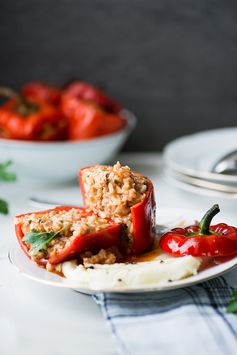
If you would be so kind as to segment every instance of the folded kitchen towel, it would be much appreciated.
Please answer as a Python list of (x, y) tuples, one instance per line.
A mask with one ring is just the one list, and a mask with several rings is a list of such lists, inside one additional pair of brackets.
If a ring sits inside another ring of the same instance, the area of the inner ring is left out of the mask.
[(226, 277), (221, 277), (190, 287), (161, 292), (133, 294), (100, 293), (93, 296), (95, 300), (101, 307), (105, 318), (108, 322), (112, 333), (116, 340), (118, 352), (124, 355), (202, 355), (232, 355), (237, 354), (237, 314), (226, 313), (226, 307), (237, 281), (237, 269), (228, 273)]

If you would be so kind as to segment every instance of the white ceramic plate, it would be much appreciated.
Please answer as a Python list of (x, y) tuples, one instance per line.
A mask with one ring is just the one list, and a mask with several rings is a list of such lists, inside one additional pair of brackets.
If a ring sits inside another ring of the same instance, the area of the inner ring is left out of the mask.
[[(216, 198), (225, 200), (229, 202), (232, 201), (236, 201), (237, 197), (237, 193), (235, 192), (224, 192), (220, 190), (209, 189), (204, 187), (205, 183), (204, 184), (203, 187), (192, 184), (192, 180), (191, 178), (189, 183), (189, 179), (187, 175), (183, 175), (172, 170), (167, 168), (164, 172), (163, 171), (162, 177), (165, 181), (171, 184), (171, 185), (181, 189), (198, 195), (215, 197)], [(224, 187), (237, 188), (232, 186), (228, 185), (223, 185)], [(204, 183), (206, 180), (203, 180)]]
[[(18, 272), (27, 277), (36, 281), (53, 286), (70, 288), (83, 293), (92, 294), (98, 292), (129, 293), (148, 292), (160, 291), (189, 286), (216, 277), (231, 269), (237, 265), (237, 256), (221, 264), (210, 267), (200, 272), (196, 275), (181, 280), (163, 284), (139, 287), (139, 286), (134, 287), (124, 286), (119, 288), (93, 289), (86, 287), (79, 286), (77, 282), (64, 278), (40, 268), (28, 259), (20, 248), (16, 242), (9, 251), (9, 259), (12, 264), (17, 270)], [(166, 225), (171, 228), (181, 223), (191, 224), (193, 221), (202, 217), (200, 213), (194, 211), (190, 211), (179, 209), (159, 209), (159, 224)], [(219, 223), (217, 217), (215, 222)]]
[(164, 163), (170, 168), (184, 174), (188, 174), (205, 179), (228, 184), (237, 184), (237, 177), (235, 176), (226, 175), (211, 173), (211, 170), (215, 163), (223, 156), (228, 153), (237, 149), (237, 127), (232, 127), (230, 128), (218, 129), (206, 131), (182, 137), (173, 141), (166, 146), (164, 152)]

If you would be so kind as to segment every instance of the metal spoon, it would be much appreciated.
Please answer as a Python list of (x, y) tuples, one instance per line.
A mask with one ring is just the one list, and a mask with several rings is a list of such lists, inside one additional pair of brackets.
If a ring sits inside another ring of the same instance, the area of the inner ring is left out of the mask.
[(72, 206), (73, 208), (73, 205), (63, 202), (55, 201), (44, 200), (36, 197), (29, 197), (28, 200), (29, 204), (34, 207), (39, 208), (52, 207), (63, 206), (67, 205), (68, 206)]
[(237, 175), (237, 150), (236, 150), (227, 154), (217, 161), (214, 165), (211, 171), (211, 172), (219, 174), (236, 175)]

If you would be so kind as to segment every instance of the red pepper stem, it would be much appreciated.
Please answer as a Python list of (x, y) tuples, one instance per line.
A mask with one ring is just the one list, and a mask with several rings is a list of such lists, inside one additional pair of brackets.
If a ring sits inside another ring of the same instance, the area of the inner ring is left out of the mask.
[(215, 204), (208, 210), (201, 220), (199, 226), (199, 233), (203, 235), (209, 235), (211, 234), (209, 229), (210, 227), (211, 222), (214, 216), (220, 212), (220, 209), (218, 204)]
[(11, 98), (20, 99), (20, 95), (16, 92), (10, 88), (6, 87), (4, 87), (0, 86), (0, 96), (7, 97), (7, 98)]
[(37, 104), (31, 102), (20, 94), (16, 92), (10, 88), (6, 87), (1, 87), (0, 85), (0, 96), (6, 97), (9, 98), (14, 99), (16, 100), (15, 111), (21, 115), (23, 116), (27, 116), (30, 114), (38, 111), (38, 105), (35, 105)]

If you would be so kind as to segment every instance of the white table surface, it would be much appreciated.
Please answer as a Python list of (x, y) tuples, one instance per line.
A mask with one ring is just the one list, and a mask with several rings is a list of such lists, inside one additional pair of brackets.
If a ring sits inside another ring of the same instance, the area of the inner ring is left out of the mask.
[[(77, 354), (88, 355), (109, 355), (116, 354), (115, 344), (106, 323), (103, 318), (99, 308), (89, 296), (83, 295), (69, 289), (56, 288), (37, 283), (19, 274), (8, 261), (7, 255), (10, 245), (15, 242), (12, 218), (19, 213), (35, 210), (27, 201), (28, 197), (33, 196), (48, 200), (57, 201), (67, 204), (81, 204), (80, 192), (76, 184), (68, 186), (25, 186), (18, 183), (1, 183), (0, 188), (0, 198), (5, 198), (10, 202), (11, 212), (9, 216), (0, 216), (0, 354), (35, 355), (73, 355)], [(219, 202), (222, 208), (222, 217), (226, 222), (236, 224), (237, 202), (222, 201), (209, 197), (201, 196), (180, 190), (169, 185), (161, 176), (162, 170), (161, 157), (159, 153), (133, 154), (121, 154), (118, 159), (151, 178), (155, 186), (157, 205), (157, 214), (159, 219), (159, 207), (169, 207), (193, 209), (204, 211), (214, 203)]]

